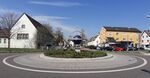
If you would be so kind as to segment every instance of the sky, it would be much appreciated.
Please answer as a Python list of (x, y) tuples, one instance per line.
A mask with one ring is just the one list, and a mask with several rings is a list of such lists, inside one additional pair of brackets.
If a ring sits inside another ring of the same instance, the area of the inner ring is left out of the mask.
[(34, 18), (39, 21), (51, 24), (51, 25), (54, 29), (58, 27), (60, 27), (62, 28), (66, 38), (74, 33), (74, 31), (78, 31), (82, 29), (85, 31), (87, 38), (89, 38), (97, 35), (100, 30), (102, 26), (131, 27), (135, 27), (141, 30), (142, 31), (148, 29), (150, 29), (150, 18), (146, 18), (149, 14), (150, 16), (150, 0), (0, 0), (0, 14), (3, 14), (9, 12), (14, 12), (20, 14), (24, 12), (26, 12), (26, 13)]

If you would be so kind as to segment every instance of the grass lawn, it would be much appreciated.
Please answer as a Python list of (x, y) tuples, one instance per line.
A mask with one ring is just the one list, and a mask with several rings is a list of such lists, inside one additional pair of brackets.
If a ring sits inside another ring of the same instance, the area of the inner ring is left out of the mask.
[(100, 57), (107, 56), (107, 54), (105, 52), (101, 51), (86, 51), (76, 52), (73, 50), (63, 50), (59, 49), (61, 50), (52, 50), (48, 52), (43, 53), (47, 56), (53, 57), (64, 58), (91, 58)]
[(24, 53), (33, 52), (46, 52), (47, 50), (38, 49), (34, 49), (22, 48), (8, 48), (10, 49), (6, 48), (0, 48), (0, 53), (22, 53), (26, 52)]

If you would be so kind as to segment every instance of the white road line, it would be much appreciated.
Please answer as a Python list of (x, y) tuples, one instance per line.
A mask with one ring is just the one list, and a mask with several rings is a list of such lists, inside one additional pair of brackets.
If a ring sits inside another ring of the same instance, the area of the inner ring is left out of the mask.
[(148, 63), (147, 60), (141, 57), (136, 57), (143, 60), (144, 62), (144, 63), (138, 66), (127, 68), (121, 69), (111, 70), (97, 71), (56, 71), (44, 70), (32, 69), (20, 67), (13, 65), (7, 62), (7, 58), (8, 59), (16, 56), (9, 56), (5, 58), (4, 57), (3, 62), (4, 64), (13, 68), (20, 69), (20, 70), (24, 70), (28, 71), (37, 72), (50, 73), (69, 73), (67, 74), (76, 73), (107, 73), (114, 72), (125, 71), (139, 68), (144, 66)]

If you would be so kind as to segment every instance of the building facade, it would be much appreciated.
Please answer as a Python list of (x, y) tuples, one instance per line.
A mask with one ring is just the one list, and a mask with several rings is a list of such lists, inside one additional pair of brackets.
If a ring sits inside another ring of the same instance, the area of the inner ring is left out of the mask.
[(99, 40), (100, 36), (101, 35), (99, 35), (95, 36), (95, 37), (91, 39), (91, 41), (87, 43), (88, 46), (92, 46), (90, 45), (95, 46), (100, 46), (100, 38)]
[(150, 43), (150, 30), (146, 30), (142, 33), (141, 38), (141, 44), (144, 45), (149, 45)]
[(141, 37), (141, 31), (136, 28), (121, 27), (113, 27), (106, 26), (102, 27), (102, 28), (100, 32), (100, 37), (99, 38), (101, 43), (105, 43), (108, 42), (109, 39), (114, 40), (117, 42), (123, 41), (126, 42), (133, 42), (131, 43), (135, 46), (140, 45), (140, 39), (141, 41), (140, 35)]
[[(40, 38), (37, 37), (40, 35), (41, 35), (41, 34), (37, 34), (42, 31), (45, 31), (42, 33), (46, 34), (48, 34), (44, 32), (48, 31), (44, 26), (31, 17), (25, 13), (23, 13), (18, 19), (14, 25), (11, 29), (11, 36), (12, 36), (10, 40), (10, 48), (36, 48), (40, 45), (43, 43), (41, 43), (39, 42)], [(5, 33), (4, 35), (4, 30), (3, 28), (0, 32), (0, 47), (3, 48), (7, 48), (8, 46), (8, 36), (7, 38)], [(47, 44), (45, 43), (49, 41), (47, 40), (43, 40), (43, 42), (46, 42), (44, 43), (43, 44)], [(42, 34), (42, 35), (43, 39), (44, 39), (45, 35)]]

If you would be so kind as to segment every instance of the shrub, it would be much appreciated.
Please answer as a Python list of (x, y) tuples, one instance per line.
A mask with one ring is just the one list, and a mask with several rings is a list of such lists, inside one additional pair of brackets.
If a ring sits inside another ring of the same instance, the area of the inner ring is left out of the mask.
[(87, 46), (87, 48), (92, 49), (96, 49), (97, 47), (92, 45), (91, 46)]
[(52, 50), (49, 52), (47, 52), (43, 53), (47, 56), (54, 57), (67, 58), (91, 58), (98, 57), (102, 57), (108, 55), (104, 52), (100, 51), (86, 51), (80, 52), (76, 52), (73, 50), (67, 50), (65, 51), (61, 49), (57, 50)]

